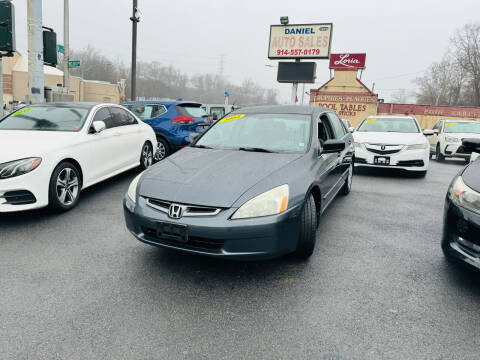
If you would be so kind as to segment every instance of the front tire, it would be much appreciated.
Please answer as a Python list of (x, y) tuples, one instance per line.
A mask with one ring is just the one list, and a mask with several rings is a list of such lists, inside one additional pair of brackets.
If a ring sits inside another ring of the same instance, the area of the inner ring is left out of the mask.
[(316, 239), (317, 217), (316, 206), (314, 198), (312, 194), (309, 194), (304, 206), (300, 220), (300, 235), (298, 241), (297, 248), (294, 253), (294, 256), (299, 259), (304, 260), (308, 259), (313, 253), (315, 247)]
[(49, 185), (49, 205), (50, 209), (56, 212), (64, 212), (70, 210), (77, 205), (80, 197), (81, 185), (81, 177), (79, 169), (73, 164), (69, 162), (63, 162), (56, 167), (51, 177)]
[(440, 148), (440, 144), (437, 144), (436, 151), (436, 160), (439, 161), (444, 161), (445, 159), (444, 155), (441, 152)]
[(142, 147), (142, 149), (140, 159), (140, 165), (143, 171), (144, 170), (145, 170), (153, 164), (153, 155), (154, 157), (152, 145), (151, 146), (150, 142), (145, 142), (145, 143)]

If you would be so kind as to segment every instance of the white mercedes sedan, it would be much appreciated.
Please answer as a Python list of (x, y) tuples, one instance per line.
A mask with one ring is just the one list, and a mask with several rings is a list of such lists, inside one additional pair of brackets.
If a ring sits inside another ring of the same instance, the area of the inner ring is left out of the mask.
[(26, 106), (0, 119), (0, 213), (25, 210), (49, 206), (52, 210), (61, 211), (71, 210), (78, 202), (81, 190), (124, 171), (140, 166), (145, 169), (152, 164), (157, 145), (155, 134), (151, 127), (141, 121), (133, 114), (122, 106), (112, 104), (72, 103), (51, 103)]
[(433, 131), (426, 130), (422, 132), (420, 126), (415, 118), (407, 116), (370, 116), (363, 120), (353, 134), (355, 145), (355, 166), (363, 166), (389, 168), (398, 168), (414, 172), (421, 176), (426, 176), (429, 163), (429, 144), (426, 136), (432, 135)]

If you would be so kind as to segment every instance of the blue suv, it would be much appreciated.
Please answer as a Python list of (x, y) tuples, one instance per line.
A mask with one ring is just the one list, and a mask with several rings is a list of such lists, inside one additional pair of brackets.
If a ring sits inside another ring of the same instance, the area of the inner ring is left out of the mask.
[(155, 158), (161, 160), (177, 150), (189, 144), (192, 133), (201, 133), (205, 131), (211, 123), (212, 120), (199, 103), (183, 101), (134, 101), (130, 102), (124, 102), (121, 104), (127, 108), (140, 118), (144, 122), (152, 126), (158, 141), (158, 149)]

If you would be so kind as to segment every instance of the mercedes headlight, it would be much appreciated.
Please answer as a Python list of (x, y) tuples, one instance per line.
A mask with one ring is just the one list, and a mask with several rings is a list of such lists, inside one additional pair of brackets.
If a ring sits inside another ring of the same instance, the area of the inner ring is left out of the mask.
[(18, 160), (13, 161), (1, 164), (0, 165), (0, 179), (10, 178), (22, 175), (30, 172), (37, 168), (41, 164), (42, 159), (37, 157), (32, 157), (34, 158), (29, 158)]
[(428, 147), (428, 143), (424, 143), (420, 144), (417, 144), (407, 145), (406, 150), (418, 150), (427, 149)]
[(136, 203), (136, 199), (137, 187), (139, 180), (143, 173), (144, 172), (142, 172), (133, 179), (129, 186), (127, 193), (128, 198), (134, 203)]
[(449, 196), (453, 203), (466, 209), (476, 213), (480, 214), (480, 194), (467, 186), (463, 181), (462, 177), (459, 175), (449, 190)]
[(251, 199), (244, 204), (233, 214), (232, 219), (241, 219), (266, 216), (278, 214), (283, 212), (288, 208), (289, 190), (289, 185), (284, 184), (261, 194)]
[(453, 143), (457, 143), (461, 142), (461, 139), (455, 137), (449, 136), (445, 136), (445, 141), (448, 142)]

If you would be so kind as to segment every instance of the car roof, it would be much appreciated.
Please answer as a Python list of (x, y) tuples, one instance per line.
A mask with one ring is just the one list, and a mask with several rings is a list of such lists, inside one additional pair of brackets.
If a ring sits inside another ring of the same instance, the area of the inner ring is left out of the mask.
[(473, 119), (441, 119), (441, 121), (456, 122), (478, 122), (477, 120)]
[(329, 111), (332, 112), (332, 110), (328, 108), (322, 107), (303, 106), (295, 105), (262, 105), (264, 106), (259, 106), (243, 107), (239, 109), (234, 111), (233, 113), (266, 113), (283, 114), (299, 114), (312, 115), (318, 113)]
[(203, 104), (194, 101), (164, 100), (142, 100), (140, 101), (134, 101), (122, 102), (121, 105), (189, 105), (189, 104), (197, 106), (201, 106)]
[(371, 115), (366, 118), (397, 118), (412, 119), (416, 119), (412, 116), (400, 115)]

